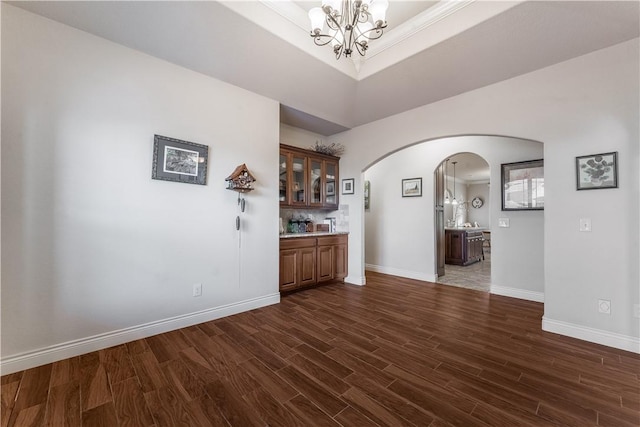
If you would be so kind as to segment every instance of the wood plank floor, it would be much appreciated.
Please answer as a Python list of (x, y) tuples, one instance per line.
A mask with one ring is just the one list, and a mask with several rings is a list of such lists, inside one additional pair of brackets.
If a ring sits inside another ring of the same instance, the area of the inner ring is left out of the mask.
[(137, 341), (2, 377), (1, 427), (12, 426), (289, 426), (636, 426), (640, 426), (640, 356), (543, 332), (540, 328), (543, 305), (470, 290), (370, 273), (365, 287), (336, 284), (284, 296), (280, 304)]

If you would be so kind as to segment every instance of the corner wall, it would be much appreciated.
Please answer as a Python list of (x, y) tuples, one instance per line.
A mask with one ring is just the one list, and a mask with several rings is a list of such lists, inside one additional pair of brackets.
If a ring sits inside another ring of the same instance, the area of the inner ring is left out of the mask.
[[(278, 183), (279, 103), (2, 3), (2, 374), (172, 329), (278, 302)], [(151, 170), (154, 133), (209, 146), (208, 180), (206, 186), (151, 180)], [(241, 232), (236, 232), (237, 193), (225, 190), (225, 178), (241, 163), (245, 163), (257, 179), (256, 190), (249, 194)], [(202, 297), (192, 298), (192, 286), (202, 283)]]
[[(544, 143), (545, 174), (544, 255), (545, 330), (556, 332), (633, 351), (640, 353), (640, 320), (633, 316), (633, 304), (640, 304), (639, 227), (639, 100), (639, 42), (635, 39), (534, 72), (371, 123), (334, 136), (331, 141), (344, 143), (347, 149), (341, 160), (342, 177), (356, 177), (356, 189), (362, 188), (362, 174), (369, 166), (393, 152), (421, 141), (456, 135), (506, 135)], [(612, 151), (619, 152), (620, 187), (616, 189), (577, 192), (575, 188), (575, 156)], [(362, 192), (357, 190), (355, 195), (340, 201), (350, 205), (349, 272), (358, 278), (358, 284), (364, 283), (364, 214)], [(611, 300), (612, 315), (598, 314), (597, 303), (598, 298)], [(579, 233), (578, 218), (592, 218), (593, 233)], [(509, 213), (512, 225), (528, 213)], [(527, 291), (519, 280), (514, 280), (506, 286)], [(491, 214), (491, 219), (494, 224), (498, 217)], [(498, 195), (492, 190), (492, 201)]]

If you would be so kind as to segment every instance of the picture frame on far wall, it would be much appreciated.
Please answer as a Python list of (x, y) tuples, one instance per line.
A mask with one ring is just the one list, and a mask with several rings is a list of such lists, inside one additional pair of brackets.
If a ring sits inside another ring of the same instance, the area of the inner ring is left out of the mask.
[(152, 179), (188, 183), (202, 185), (206, 185), (207, 176), (208, 154), (208, 146), (191, 142), (154, 134), (154, 142), (152, 168)]
[(501, 171), (502, 211), (531, 210), (544, 210), (544, 163), (543, 159), (529, 161), (501, 164)]
[(576, 157), (576, 170), (577, 190), (588, 190), (614, 188), (618, 188), (618, 171), (617, 152), (611, 152), (598, 154), (581, 156)]
[(351, 179), (343, 179), (342, 182), (342, 194), (345, 195), (354, 194), (355, 192), (354, 184), (355, 180), (354, 178), (349, 178)]
[(402, 197), (422, 197), (422, 178), (411, 178), (409, 179), (402, 179)]

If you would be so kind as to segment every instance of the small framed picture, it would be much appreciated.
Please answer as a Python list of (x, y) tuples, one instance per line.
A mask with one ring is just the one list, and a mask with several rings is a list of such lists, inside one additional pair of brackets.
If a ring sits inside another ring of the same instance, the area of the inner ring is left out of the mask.
[(422, 197), (422, 178), (412, 178), (410, 179), (402, 179), (402, 197)]
[(544, 161), (541, 159), (529, 161), (504, 164), (501, 165), (502, 187), (502, 211), (529, 210), (544, 210)]
[(154, 135), (154, 143), (152, 169), (152, 179), (180, 182), (196, 184), (202, 185), (206, 185), (208, 155), (208, 146), (158, 135)]
[(617, 152), (606, 153), (576, 157), (576, 168), (577, 190), (586, 190), (597, 189), (618, 188), (618, 175)]
[(327, 182), (326, 187), (326, 192), (327, 196), (331, 196), (335, 195), (335, 182), (331, 181), (332, 182)]
[(349, 178), (351, 179), (343, 179), (342, 182), (342, 193), (343, 195), (350, 194), (354, 194), (354, 183), (355, 179), (353, 178)]

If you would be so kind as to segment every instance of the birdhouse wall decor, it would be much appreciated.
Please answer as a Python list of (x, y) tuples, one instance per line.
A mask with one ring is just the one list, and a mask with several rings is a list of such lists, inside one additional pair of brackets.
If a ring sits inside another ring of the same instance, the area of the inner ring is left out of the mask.
[(249, 171), (245, 164), (242, 164), (237, 167), (230, 176), (226, 178), (227, 184), (227, 189), (230, 190), (236, 191), (240, 193), (245, 193), (253, 190), (252, 183), (257, 181)]

